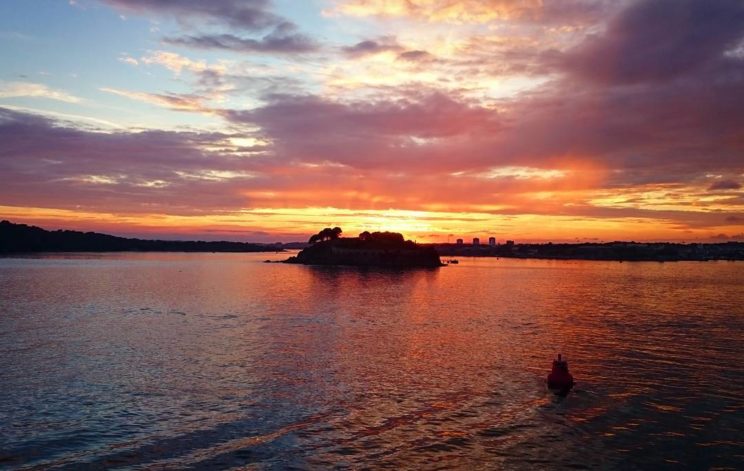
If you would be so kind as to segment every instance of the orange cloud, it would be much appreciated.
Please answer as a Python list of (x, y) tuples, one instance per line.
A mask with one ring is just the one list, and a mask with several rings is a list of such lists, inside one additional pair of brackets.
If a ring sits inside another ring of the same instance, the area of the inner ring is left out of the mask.
[(216, 112), (205, 104), (205, 98), (197, 95), (158, 94), (117, 89), (116, 88), (102, 87), (101, 91), (124, 97), (133, 100), (139, 101), (161, 107), (179, 111), (196, 112), (210, 115)]
[(436, 22), (479, 23), (538, 15), (543, 7), (543, 0), (395, 0), (343, 0), (329, 12), (353, 16), (370, 16), (411, 17)]
[[(681, 233), (673, 222), (641, 217), (591, 217), (552, 215), (503, 215), (488, 213), (468, 212), (382, 210), (354, 210), (331, 207), (263, 208), (227, 213), (186, 216), (149, 214), (104, 213), (54, 209), (0, 206), (0, 216), (18, 222), (40, 225), (47, 228), (66, 228), (161, 238), (166, 233), (172, 237), (245, 239), (270, 241), (281, 240), (303, 240), (322, 226), (341, 226), (347, 235), (355, 235), (365, 230), (391, 230), (404, 233), (408, 238), (429, 242), (444, 242), (452, 235), (464, 238), (494, 236), (499, 240), (514, 239), (521, 241), (569, 241), (589, 238), (601, 240), (653, 240), (706, 239), (718, 233), (709, 228), (694, 228)], [(742, 230), (742, 224), (727, 229)]]

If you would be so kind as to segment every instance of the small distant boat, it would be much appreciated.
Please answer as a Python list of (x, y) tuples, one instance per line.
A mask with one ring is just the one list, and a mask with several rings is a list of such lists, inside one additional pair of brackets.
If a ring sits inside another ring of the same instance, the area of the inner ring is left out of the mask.
[(569, 371), (567, 361), (563, 359), (561, 354), (558, 354), (557, 360), (553, 360), (551, 373), (547, 377), (547, 388), (557, 395), (564, 396), (568, 394), (575, 384), (573, 377)]
[(459, 264), (459, 261), (455, 259), (451, 259), (446, 261), (448, 262), (446, 263), (451, 264)]

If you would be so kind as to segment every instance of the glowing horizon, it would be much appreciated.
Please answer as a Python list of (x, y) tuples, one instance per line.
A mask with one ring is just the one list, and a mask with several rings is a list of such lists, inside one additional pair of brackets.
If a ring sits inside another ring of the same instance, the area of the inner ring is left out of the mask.
[(744, 241), (744, 93), (744, 6), (739, 2), (674, 1), (338, 0), (216, 0), (209, 2), (138, 0), (75, 0), (40, 6), (12, 0), (0, 6), (1, 59), (0, 86), (0, 218), (51, 229), (64, 228), (146, 237), (227, 239), (266, 242), (303, 240), (325, 226), (341, 226), (348, 236), (367, 230), (391, 230), (424, 242), (493, 237), (521, 241)]

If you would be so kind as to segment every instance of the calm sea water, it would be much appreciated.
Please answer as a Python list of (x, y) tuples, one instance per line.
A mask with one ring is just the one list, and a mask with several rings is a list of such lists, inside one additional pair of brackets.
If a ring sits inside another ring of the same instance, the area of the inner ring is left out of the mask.
[[(744, 263), (631, 263), (470, 259), (442, 269), (403, 272), (263, 264), (266, 254), (104, 254), (0, 259), (0, 467), (39, 469), (182, 469), (186, 468), (319, 469), (334, 467), (412, 469), (478, 468), (485, 469), (574, 469), (744, 468)], [(553, 354), (563, 351), (579, 384), (565, 400), (557, 400), (543, 386)]]

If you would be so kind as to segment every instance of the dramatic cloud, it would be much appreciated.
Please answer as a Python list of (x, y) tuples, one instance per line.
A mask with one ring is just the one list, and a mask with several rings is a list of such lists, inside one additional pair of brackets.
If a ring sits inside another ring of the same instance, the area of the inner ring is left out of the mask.
[[(496, 132), (499, 128), (497, 117), (492, 111), (462, 103), (442, 94), (433, 93), (394, 101), (339, 103), (312, 97), (279, 96), (270, 105), (251, 111), (233, 111), (225, 114), (230, 121), (258, 125), (276, 145), (278, 151), (284, 155), (310, 161), (329, 160), (352, 166), (397, 168), (402, 165), (424, 165), (419, 160), (429, 153), (428, 164), (434, 168), (436, 155), (468, 136), (477, 136)], [(458, 168), (457, 160), (450, 160), (449, 166)]]
[[(251, 112), (233, 112), (226, 115), (236, 124), (262, 127), (260, 133), (126, 132), (93, 132), (70, 128), (69, 124), (7, 110), (0, 111), (0, 138), (6, 145), (0, 153), (0, 197), (4, 205), (135, 214), (161, 213), (182, 217), (223, 213), (222, 222), (271, 214), (277, 227), (291, 220), (303, 221), (299, 229), (332, 212), (340, 218), (379, 218), (382, 210), (406, 230), (430, 230), (437, 224), (478, 224), (478, 219), (495, 225), (500, 218), (573, 218), (573, 227), (601, 220), (617, 229), (625, 219), (699, 229), (737, 224), (715, 209), (720, 207), (732, 216), (744, 211), (742, 202), (719, 200), (699, 205), (704, 188), (687, 185), (638, 184), (625, 179), (626, 190), (607, 185), (601, 159), (547, 160), (535, 167), (536, 159), (502, 156), (500, 146), (525, 130), (509, 127), (491, 111), (441, 96), (425, 94), (402, 101), (369, 105), (331, 103), (310, 97), (279, 97), (271, 104)], [(324, 208), (330, 202), (353, 213), (304, 208)], [(521, 166), (505, 164), (509, 161), (531, 162)]]
[(707, 171), (733, 172), (742, 169), (740, 130), (744, 123), (744, 97), (736, 92), (743, 82), (729, 82), (705, 85), (695, 82), (684, 82), (671, 87), (566, 90), (562, 81), (502, 106), (500, 111), (460, 99), (450, 94), (410, 92), (401, 99), (389, 100), (341, 102), (315, 97), (278, 96), (267, 106), (248, 111), (231, 111), (224, 114), (230, 121), (258, 126), (284, 157), (332, 161), (359, 167), (397, 168), (408, 165), (453, 171), (509, 165), (548, 167), (567, 161), (583, 161), (594, 167), (613, 169), (613, 181), (618, 185), (639, 183), (666, 182), (673, 179), (689, 182), (701, 177)]
[[(108, 58), (116, 69), (131, 75), (93, 84), (61, 74), (83, 101), (47, 86), (29, 87), (31, 74), (1, 88), (0, 98), (43, 96), (57, 100), (55, 119), (0, 107), (0, 210), (20, 215), (25, 208), (92, 219), (103, 213), (143, 221), (199, 219), (227, 231), (301, 233), (318, 222), (361, 228), (376, 224), (418, 234), (476, 233), (484, 228), (516, 232), (515, 237), (704, 238), (721, 234), (727, 237), (742, 233), (744, 156), (744, 3), (732, 0), (531, 1), (471, 0), (333, 0), (322, 18), (312, 17), (313, 4), (288, 14), (286, 1), (105, 0), (121, 11), (179, 20), (151, 33), (164, 49), (183, 47), (204, 51), (118, 50)], [(148, 132), (96, 131), (73, 122), (73, 114), (117, 121), (122, 114), (142, 112), (137, 102), (156, 105)], [(84, 91), (94, 90), (95, 107)], [(158, 126), (189, 131), (157, 131)]]
[[(0, 141), (4, 142), (0, 154), (0, 197), (5, 205), (28, 205), (40, 207), (82, 208), (137, 212), (151, 210), (154, 205), (170, 212), (187, 212), (227, 206), (238, 206), (245, 201), (236, 191), (230, 192), (228, 183), (247, 179), (251, 171), (243, 166), (242, 158), (263, 150), (260, 144), (236, 146), (230, 144), (230, 136), (225, 134), (152, 131), (131, 133), (127, 132), (94, 132), (77, 129), (41, 117), (0, 108)], [(59, 194), (65, 194), (65, 202), (60, 201)]]
[(599, 36), (591, 36), (567, 57), (567, 63), (573, 72), (594, 80), (611, 83), (634, 83), (648, 81), (663, 81), (700, 70), (724, 59), (724, 52), (744, 37), (744, 3), (739, 0), (648, 0), (635, 3), (612, 20), (604, 33)]

